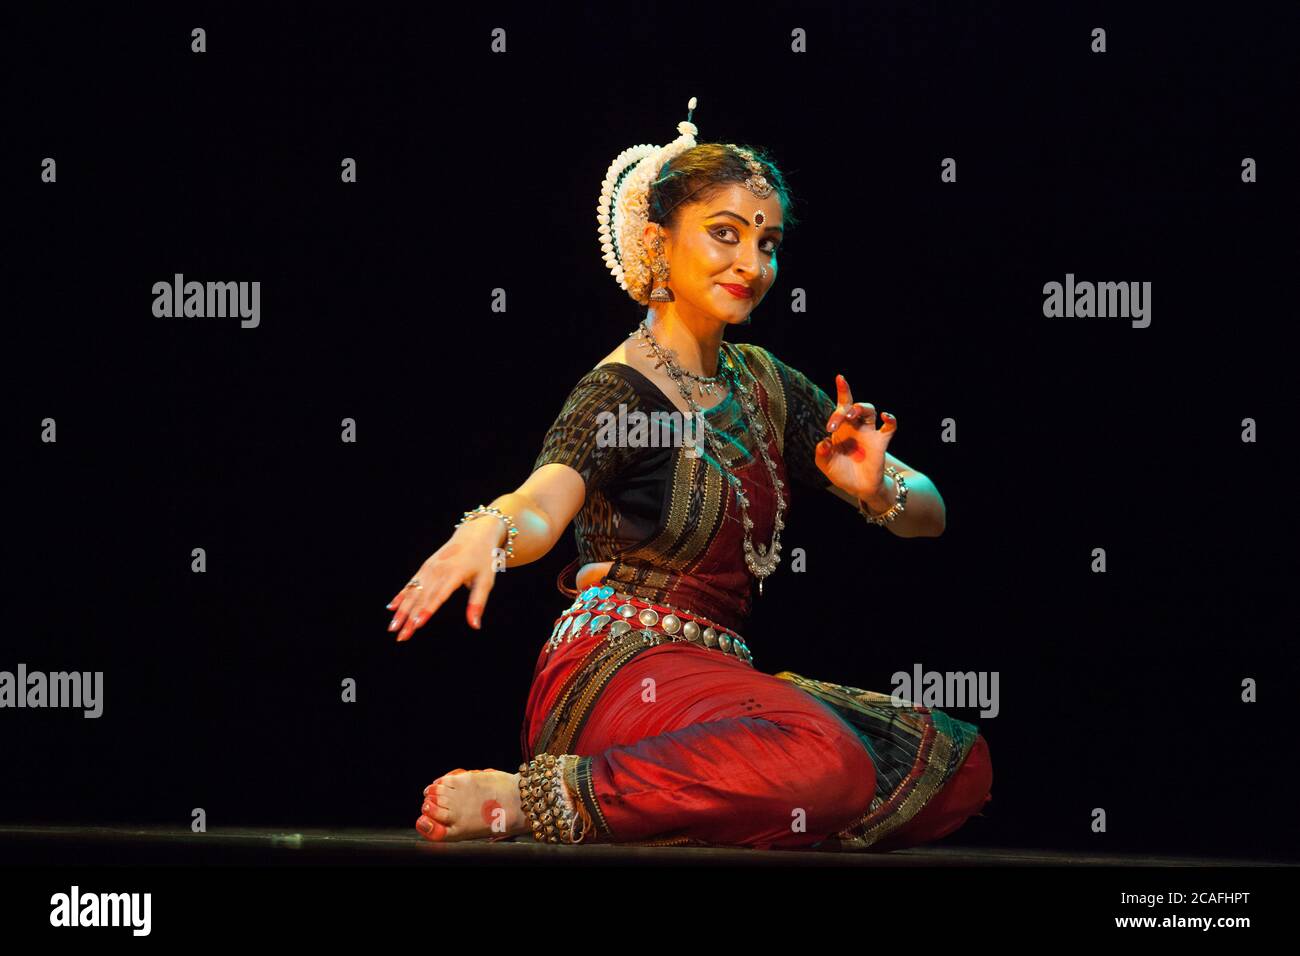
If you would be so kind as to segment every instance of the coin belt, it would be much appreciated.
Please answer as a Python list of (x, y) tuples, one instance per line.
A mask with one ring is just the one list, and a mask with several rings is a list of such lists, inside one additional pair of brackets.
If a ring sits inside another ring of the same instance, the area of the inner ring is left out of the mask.
[(556, 621), (545, 649), (548, 654), (561, 644), (588, 637), (603, 637), (613, 646), (629, 640), (640, 640), (649, 646), (668, 642), (688, 642), (733, 656), (753, 666), (753, 655), (740, 635), (714, 624), (702, 616), (661, 605), (656, 605), (636, 597), (618, 593), (611, 585), (590, 587), (578, 594), (577, 599)]

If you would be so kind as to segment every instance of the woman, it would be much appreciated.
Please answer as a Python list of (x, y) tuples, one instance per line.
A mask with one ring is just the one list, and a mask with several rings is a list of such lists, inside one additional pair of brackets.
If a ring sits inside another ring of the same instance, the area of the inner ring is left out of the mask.
[[(898, 426), (893, 416), (853, 400), (847, 380), (837, 377), (838, 402), (762, 348), (723, 342), (727, 326), (745, 323), (775, 282), (784, 226), (794, 222), (783, 177), (767, 157), (732, 144), (696, 144), (689, 112), (673, 144), (628, 149), (611, 164), (597, 212), (606, 263), (622, 288), (648, 309), (644, 323), (577, 382), (544, 441), (531, 475), (518, 489), (466, 514), (454, 533), (389, 605), (398, 642), (406, 640), (462, 585), (470, 588), (467, 619), (477, 629), (498, 567), (523, 565), (547, 554), (573, 520), (580, 556), (561, 573), (560, 590), (577, 599), (558, 619), (539, 653), (520, 738), (526, 761), (518, 772), (453, 770), (428, 786), (416, 829), (432, 842), (529, 834), (543, 841), (878, 850), (915, 845), (951, 833), (990, 799), (991, 769), (986, 745), (973, 726), (935, 710), (787, 672), (763, 674), (739, 631), (750, 611), (752, 579), (762, 582), (777, 567), (789, 479), (803, 486), (829, 490), (898, 537), (937, 536), (944, 528), (944, 504), (930, 479), (885, 451)], [(646, 419), (668, 428), (655, 435), (644, 427)]]

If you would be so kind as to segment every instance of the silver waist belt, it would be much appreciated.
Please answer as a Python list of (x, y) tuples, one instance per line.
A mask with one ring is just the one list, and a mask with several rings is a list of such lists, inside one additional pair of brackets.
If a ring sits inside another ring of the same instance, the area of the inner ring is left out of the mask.
[(752, 666), (753, 656), (740, 635), (714, 624), (702, 616), (666, 605), (654, 604), (633, 596), (620, 594), (610, 585), (589, 587), (578, 595), (577, 600), (556, 621), (545, 649), (547, 653), (564, 643), (572, 643), (576, 638), (603, 636), (613, 646), (628, 640), (639, 640), (649, 645), (657, 645), (666, 641), (691, 643), (734, 656)]

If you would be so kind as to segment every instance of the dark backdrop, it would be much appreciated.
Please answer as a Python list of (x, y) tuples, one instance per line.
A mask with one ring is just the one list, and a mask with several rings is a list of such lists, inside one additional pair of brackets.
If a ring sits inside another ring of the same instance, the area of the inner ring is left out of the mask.
[[(736, 339), (761, 344), (832, 392), (835, 372), (901, 423), (891, 451), (936, 481), (949, 513), (942, 538), (905, 540), (866, 525), (836, 499), (796, 488), (784, 549), (806, 548), (807, 573), (781, 566), (746, 631), (761, 666), (886, 691), (897, 669), (999, 671), (1001, 714), (979, 722), (994, 758), (994, 801), (954, 839), (971, 843), (1262, 855), (1294, 853), (1294, 685), (1291, 327), (1295, 319), (1294, 3), (1175, 15), (1091, 3), (1056, 13), (998, 3), (888, 3), (707, 9), (621, 3), (396, 14), (198, 7), (150, 16), (52, 11), (13, 25), (4, 178), (15, 201), (6, 266), (8, 566), (1, 669), (104, 671), (104, 713), (0, 711), (2, 818), (12, 821), (123, 821), (243, 823), (409, 826), (428, 781), (452, 767), (516, 767), (524, 700), (538, 648), (562, 606), (553, 578), (575, 551), (571, 533), (542, 561), (499, 577), (478, 634), (464, 624), (464, 590), (407, 645), (393, 643), (384, 605), (449, 533), (461, 512), (518, 486), (571, 385), (635, 326), (641, 312), (602, 267), (594, 211), (607, 163), (627, 145), (670, 140), (692, 94), (701, 139), (769, 147), (801, 200), (776, 287)], [(198, 281), (261, 281), (261, 323), (153, 318), (151, 285), (178, 272)], [(1042, 286), (1069, 273), (1088, 281), (1151, 281), (1153, 321), (1044, 319)], [(38, 181), (43, 157), (58, 159), (58, 184)], [(339, 182), (342, 157), (358, 160), (359, 183)], [(192, 27), (207, 29), (208, 53), (189, 52)], [(1090, 53), (1092, 27), (1107, 29), (1108, 53)], [(491, 28), (507, 30), (507, 54), (489, 52)], [(1108, 833), (1089, 832), (1092, 808), (1107, 809)], [(939, 162), (957, 159), (958, 183), (940, 183)], [(789, 52), (795, 27), (808, 30), (808, 54)], [(808, 313), (788, 311), (793, 288), (807, 290)], [(341, 680), (358, 681), (358, 703), (340, 703)], [(1240, 702), (1245, 677), (1259, 681), (1259, 703)], [(1108, 573), (1090, 572), (1092, 548), (1106, 548)], [(207, 573), (189, 571), (193, 547), (207, 549)], [(1258, 421), (1258, 443), (1240, 441), (1242, 418)], [(1259, 182), (1240, 181), (1244, 156), (1258, 161)], [(57, 444), (39, 441), (43, 418), (57, 420)], [(357, 420), (358, 443), (340, 442), (342, 419)], [(942, 419), (956, 419), (958, 442), (940, 441)], [(496, 287), (508, 291), (508, 312), (490, 311)]]

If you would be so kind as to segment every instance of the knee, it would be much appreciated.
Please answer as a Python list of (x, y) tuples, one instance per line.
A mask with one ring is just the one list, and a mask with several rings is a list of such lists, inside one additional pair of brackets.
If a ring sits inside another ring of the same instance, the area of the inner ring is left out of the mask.
[(856, 733), (848, 732), (837, 737), (837, 750), (842, 768), (837, 779), (837, 802), (846, 812), (851, 820), (865, 813), (874, 799), (876, 792), (876, 768), (868, 750)]
[(765, 718), (753, 718), (758, 726), (778, 735), (772, 740), (781, 755), (781, 764), (769, 764), (762, 784), (748, 794), (752, 801), (746, 838), (737, 842), (760, 848), (794, 848), (814, 844), (851, 824), (866, 813), (875, 795), (876, 769), (865, 746), (848, 726), (819, 720), (789, 720), (781, 722), (778, 730)]
[(820, 828), (831, 832), (840, 829), (866, 813), (875, 796), (876, 768), (863, 742), (848, 727), (836, 728), (809, 735), (817, 746), (810, 746), (806, 762), (800, 768), (800, 797), (810, 809), (809, 817), (817, 816)]

